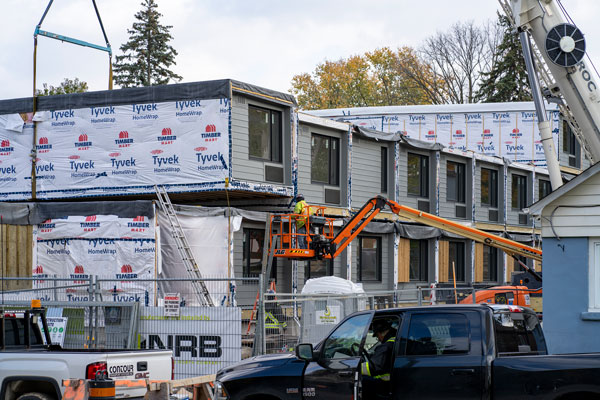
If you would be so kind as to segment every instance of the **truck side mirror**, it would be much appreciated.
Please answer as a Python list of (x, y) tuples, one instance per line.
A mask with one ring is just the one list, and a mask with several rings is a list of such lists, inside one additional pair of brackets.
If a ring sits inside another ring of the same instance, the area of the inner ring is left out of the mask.
[(303, 343), (305, 344), (300, 344), (296, 346), (296, 351), (295, 349), (296, 356), (298, 359), (310, 362), (314, 360), (313, 346), (309, 343)]

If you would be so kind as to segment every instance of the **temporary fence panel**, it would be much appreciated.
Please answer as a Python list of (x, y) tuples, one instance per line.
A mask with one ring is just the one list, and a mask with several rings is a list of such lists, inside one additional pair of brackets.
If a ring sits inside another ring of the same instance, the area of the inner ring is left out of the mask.
[(164, 307), (142, 307), (138, 335), (138, 347), (148, 349), (172, 349), (175, 360), (175, 378), (185, 378), (216, 373), (218, 370), (241, 360), (241, 309), (237, 307), (181, 307), (179, 317), (169, 317), (164, 315)]

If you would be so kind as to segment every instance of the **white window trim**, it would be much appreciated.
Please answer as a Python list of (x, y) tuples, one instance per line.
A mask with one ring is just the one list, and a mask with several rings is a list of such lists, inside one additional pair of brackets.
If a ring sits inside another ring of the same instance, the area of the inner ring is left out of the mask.
[(600, 312), (600, 237), (589, 237), (589, 295), (588, 312)]

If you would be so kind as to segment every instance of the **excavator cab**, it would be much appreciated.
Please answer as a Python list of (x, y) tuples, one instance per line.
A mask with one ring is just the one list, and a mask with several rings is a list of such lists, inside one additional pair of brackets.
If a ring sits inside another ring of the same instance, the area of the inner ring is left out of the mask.
[[(270, 235), (269, 248), (273, 250), (273, 256), (276, 257), (301, 260), (321, 259), (333, 253), (331, 248), (334, 235), (333, 228), (334, 218), (325, 217), (325, 207), (308, 205), (308, 215), (304, 214), (281, 214), (271, 216), (270, 227)], [(305, 219), (306, 233), (300, 233), (296, 232), (296, 221)]]

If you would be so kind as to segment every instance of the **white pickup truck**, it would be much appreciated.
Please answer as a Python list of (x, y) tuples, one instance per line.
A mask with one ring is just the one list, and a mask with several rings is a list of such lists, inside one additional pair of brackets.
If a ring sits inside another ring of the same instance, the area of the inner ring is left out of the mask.
[[(137, 379), (168, 380), (173, 378), (173, 359), (171, 350), (97, 350), (93, 349), (67, 350), (55, 345), (44, 343), (51, 343), (43, 308), (16, 312), (7, 311), (0, 309), (0, 400), (60, 400), (64, 389), (62, 385), (62, 379), (93, 379), (98, 372), (106, 372), (111, 379)], [(116, 398), (128, 398), (144, 396), (146, 390), (133, 388), (117, 388)], [(38, 320), (44, 327), (43, 331), (39, 328)]]

